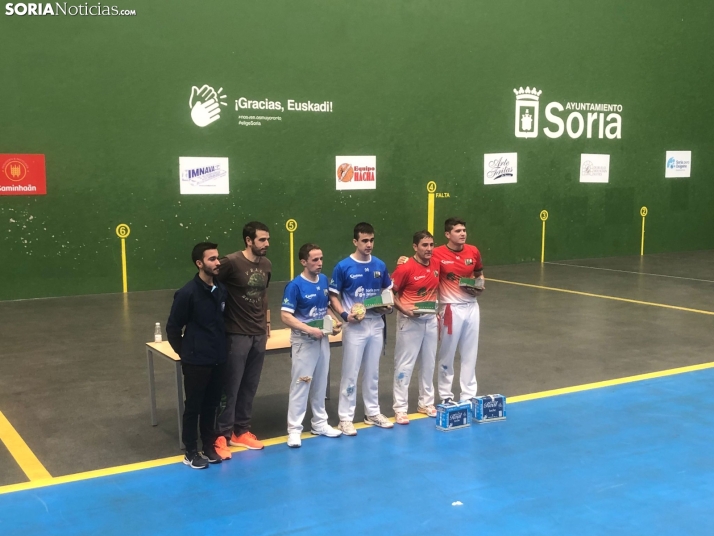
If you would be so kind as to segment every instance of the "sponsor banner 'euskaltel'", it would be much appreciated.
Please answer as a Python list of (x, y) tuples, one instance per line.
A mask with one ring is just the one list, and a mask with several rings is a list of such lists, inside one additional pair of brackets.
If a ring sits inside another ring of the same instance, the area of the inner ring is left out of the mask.
[(107, 5), (100, 2), (86, 2), (78, 4), (69, 2), (42, 2), (38, 3), (30, 2), (22, 2), (18, 3), (5, 3), (5, 16), (12, 16), (87, 16), (91, 17), (104, 16), (137, 16), (136, 9), (127, 9), (114, 5)]
[[(283, 117), (277, 114), (298, 112), (303, 113), (315, 113), (320, 114), (333, 112), (333, 101), (309, 101), (288, 99), (284, 102), (279, 100), (272, 100), (267, 98), (257, 99), (240, 96), (234, 100), (233, 106), (240, 126), (262, 126), (266, 124), (281, 122)], [(223, 93), (225, 89), (221, 87), (217, 90), (210, 86), (192, 86), (189, 102), (190, 115), (195, 125), (203, 128), (219, 120), (224, 111), (223, 107), (228, 109), (228, 96)]]
[[(580, 138), (621, 139), (622, 135), (622, 115), (623, 108), (621, 104), (586, 102), (566, 102), (564, 106), (561, 102), (553, 101), (544, 106), (544, 117), (546, 124), (542, 129), (542, 133), (549, 138), (561, 138), (565, 134), (574, 139)], [(540, 131), (540, 97), (543, 92), (534, 88), (526, 87), (513, 90), (515, 94), (515, 136), (519, 138), (535, 138), (539, 136)]]

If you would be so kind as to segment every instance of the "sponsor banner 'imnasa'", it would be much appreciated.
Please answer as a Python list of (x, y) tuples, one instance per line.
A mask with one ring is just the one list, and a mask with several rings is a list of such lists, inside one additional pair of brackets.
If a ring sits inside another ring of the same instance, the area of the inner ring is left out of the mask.
[(517, 153), (498, 153), (496, 154), (484, 154), (484, 185), (504, 184), (511, 183), (517, 183)]
[(229, 194), (229, 159), (218, 157), (179, 157), (180, 190), (180, 194)]
[(376, 189), (376, 156), (335, 156), (336, 167), (335, 171), (336, 185), (336, 190)]
[(545, 125), (540, 120), (540, 102), (543, 91), (529, 87), (512, 90), (515, 94), (515, 136), (519, 138), (538, 138), (540, 131), (549, 138), (560, 138), (567, 134), (571, 138), (622, 139), (622, 105), (618, 104), (586, 102), (569, 102), (563, 103), (555, 101), (549, 102), (544, 108)]
[(691, 164), (692, 162), (691, 151), (666, 151), (665, 178), (689, 178), (691, 175)]

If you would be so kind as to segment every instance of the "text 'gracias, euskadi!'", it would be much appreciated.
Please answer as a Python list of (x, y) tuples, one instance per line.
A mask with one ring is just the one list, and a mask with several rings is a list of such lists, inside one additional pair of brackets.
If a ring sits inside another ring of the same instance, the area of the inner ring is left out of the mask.
[(281, 101), (272, 101), (269, 99), (253, 100), (243, 97), (235, 100), (235, 111), (247, 109), (262, 110), (272, 110), (284, 112), (287, 110), (292, 111), (323, 112), (333, 112), (333, 103), (330, 101), (324, 101), (319, 103), (308, 101), (301, 102), (290, 99), (287, 100), (287, 104), (285, 107)]

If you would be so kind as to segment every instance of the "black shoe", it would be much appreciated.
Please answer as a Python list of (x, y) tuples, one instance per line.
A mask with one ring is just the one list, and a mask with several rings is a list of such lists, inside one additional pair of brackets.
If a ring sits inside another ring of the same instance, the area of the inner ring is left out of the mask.
[(203, 447), (204, 449), (201, 455), (202, 458), (206, 460), (211, 464), (219, 464), (223, 461), (219, 454), (216, 451), (214, 445), (208, 445)]
[(194, 469), (204, 469), (208, 468), (208, 461), (194, 451), (195, 452), (187, 452), (182, 463)]
[(443, 405), (454, 405), (454, 403), (451, 398), (444, 398), (442, 402)]

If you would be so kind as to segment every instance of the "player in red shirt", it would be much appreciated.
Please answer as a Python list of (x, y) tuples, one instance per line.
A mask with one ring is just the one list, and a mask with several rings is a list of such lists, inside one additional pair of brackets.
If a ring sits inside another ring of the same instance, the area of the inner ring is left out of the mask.
[[(439, 281), (438, 272), (431, 267), (430, 261), (434, 247), (433, 236), (427, 231), (420, 231), (414, 234), (413, 243), (415, 255), (404, 263), (398, 265), (392, 276), (395, 306), (398, 310), (395, 356), (394, 389), (394, 407), (396, 424), (409, 424), (408, 413), (408, 389), (412, 373), (417, 359), (421, 356), (418, 411), (432, 417), (436, 416), (433, 381), (438, 337), (438, 324), (436, 316), (436, 304)], [(427, 310), (431, 306), (434, 310), (420, 314), (413, 310)]]
[[(439, 276), (439, 314), (441, 325), (439, 357), (438, 389), (441, 400), (449, 403), (454, 397), (452, 386), (454, 374), (454, 361), (457, 347), (461, 358), (460, 383), (460, 401), (466, 401), (477, 395), (477, 383), (475, 369), (477, 359), (480, 317), (479, 307), (477, 298), (483, 291), (483, 266), (480, 252), (476, 247), (465, 243), (467, 237), (465, 221), (458, 218), (450, 218), (445, 221), (445, 233), (448, 243), (434, 249), (431, 262), (434, 267), (438, 266)], [(476, 278), (476, 288), (469, 286), (461, 278)]]

